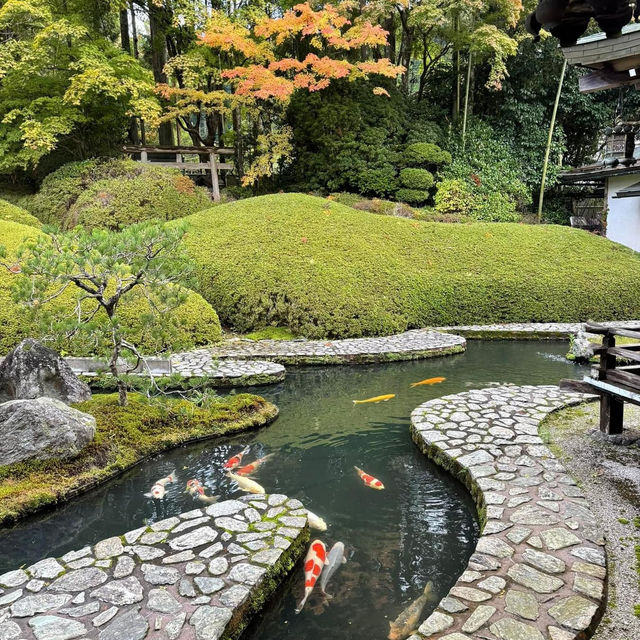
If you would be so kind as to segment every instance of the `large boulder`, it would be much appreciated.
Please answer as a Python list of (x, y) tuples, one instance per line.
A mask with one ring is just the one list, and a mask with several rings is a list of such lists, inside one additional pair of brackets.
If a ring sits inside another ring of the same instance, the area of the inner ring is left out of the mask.
[(24, 340), (8, 354), (0, 366), (0, 402), (21, 399), (32, 399), (44, 396), (57, 399), (67, 403), (83, 402), (92, 396), (88, 385), (80, 380), (61, 356), (56, 352), (29, 338)]
[(41, 397), (42, 398), (14, 400), (0, 404), (0, 465), (9, 464), (31, 459), (43, 460), (51, 458), (59, 458), (64, 459), (76, 456), (84, 447), (92, 441), (95, 434), (96, 422), (94, 417), (72, 408), (59, 400)]

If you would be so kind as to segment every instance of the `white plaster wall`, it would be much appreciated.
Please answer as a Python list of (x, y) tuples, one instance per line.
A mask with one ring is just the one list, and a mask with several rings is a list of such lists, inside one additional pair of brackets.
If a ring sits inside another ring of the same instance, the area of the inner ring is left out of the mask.
[(640, 181), (640, 172), (631, 175), (615, 176), (608, 178), (607, 191), (607, 205), (608, 209), (606, 234), (607, 238), (640, 252), (640, 197), (618, 198), (613, 197), (617, 191)]

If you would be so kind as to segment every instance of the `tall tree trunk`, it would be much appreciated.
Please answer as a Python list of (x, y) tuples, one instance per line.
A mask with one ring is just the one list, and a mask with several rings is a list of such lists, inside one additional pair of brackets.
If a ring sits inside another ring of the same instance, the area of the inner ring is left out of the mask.
[(385, 56), (393, 62), (395, 61), (396, 51), (396, 43), (395, 30), (394, 19), (392, 15), (384, 22), (384, 27), (388, 32), (389, 36), (388, 34)]
[[(166, 45), (166, 14), (163, 8), (155, 5), (151, 0), (148, 5), (149, 11), (149, 20), (152, 67), (155, 83), (167, 83), (167, 78), (164, 69), (167, 60)], [(159, 127), (159, 143), (163, 146), (173, 146), (173, 134), (172, 127), (170, 122), (164, 122)]]
[(129, 27), (128, 12), (126, 8), (120, 10), (119, 14), (120, 24), (120, 28), (121, 46), (124, 51), (131, 54), (131, 46), (129, 32)]
[(232, 124), (235, 134), (235, 164), (238, 177), (242, 177), (244, 173), (244, 151), (242, 134), (241, 129), (242, 124), (241, 121), (241, 116), (239, 108), (235, 108), (232, 113)]
[(139, 56), (137, 36), (137, 32), (136, 19), (134, 5), (133, 0), (132, 0), (130, 6), (131, 32), (133, 48), (132, 50), (133, 56), (137, 59)]

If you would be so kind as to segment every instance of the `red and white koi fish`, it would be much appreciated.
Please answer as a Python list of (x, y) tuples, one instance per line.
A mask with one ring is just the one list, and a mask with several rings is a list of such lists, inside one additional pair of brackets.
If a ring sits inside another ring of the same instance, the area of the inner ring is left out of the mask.
[(234, 471), (239, 475), (244, 476), (249, 475), (257, 470), (259, 466), (269, 459), (274, 454), (270, 454), (258, 459), (253, 462), (241, 467), (239, 467)]
[(243, 456), (249, 451), (249, 447), (247, 446), (239, 453), (235, 455), (229, 459), (225, 462), (224, 467), (226, 469), (232, 470), (239, 466), (242, 460)]
[(300, 613), (313, 589), (327, 561), (326, 546), (321, 540), (314, 540), (311, 544), (306, 556), (304, 565), (305, 585), (305, 593), (303, 598), (296, 608), (295, 613)]
[(205, 487), (196, 479), (187, 481), (187, 487), (186, 491), (195, 499), (207, 504), (211, 504), (216, 502), (218, 500), (218, 496), (207, 496), (205, 493)]
[(145, 497), (156, 499), (162, 499), (165, 495), (165, 485), (168, 484), (174, 483), (178, 480), (174, 470), (172, 473), (167, 476), (156, 481), (156, 482), (152, 487), (149, 493), (144, 493)]
[(382, 482), (374, 477), (368, 474), (361, 469), (354, 465), (354, 468), (366, 486), (378, 490), (383, 490), (384, 486)]

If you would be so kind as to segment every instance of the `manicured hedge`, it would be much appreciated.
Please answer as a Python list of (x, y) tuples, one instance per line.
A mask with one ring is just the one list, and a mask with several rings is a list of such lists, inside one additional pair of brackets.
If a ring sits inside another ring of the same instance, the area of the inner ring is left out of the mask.
[(170, 220), (191, 214), (211, 206), (211, 201), (205, 189), (195, 186), (192, 180), (176, 170), (133, 161), (110, 158), (69, 163), (46, 177), (32, 202), (32, 209), (39, 219), (47, 223), (58, 224), (66, 230), (80, 224), (85, 226), (116, 229), (132, 223), (152, 218)]
[(424, 190), (430, 189), (434, 184), (434, 177), (432, 173), (426, 169), (414, 168), (405, 168), (400, 173), (400, 181), (403, 186), (409, 189)]
[[(153, 337), (144, 333), (139, 319), (144, 313), (148, 313), (149, 303), (141, 294), (122, 306), (121, 317), (131, 328), (131, 334), (145, 353), (150, 354), (166, 351), (180, 351), (218, 341), (221, 336), (220, 323), (214, 310), (201, 296), (191, 291), (186, 301), (173, 312), (179, 328), (169, 341), (166, 336), (161, 335)], [(12, 300), (11, 290), (15, 278), (23, 277), (0, 266), (0, 355), (3, 355), (25, 337), (37, 337), (37, 330), (26, 318), (24, 309)], [(16, 259), (17, 249), (24, 240), (35, 237), (40, 231), (25, 225), (0, 220), (0, 245), (5, 247), (7, 255), (2, 261), (12, 265)], [(90, 346), (79, 342), (67, 343), (60, 335), (58, 343), (50, 343), (54, 347), (76, 355), (90, 355)], [(68, 313), (70, 302), (74, 292), (70, 290), (51, 304), (63, 309)]]
[(29, 226), (40, 228), (42, 223), (34, 216), (24, 209), (4, 200), (0, 199), (0, 220), (15, 222)]
[(267, 326), (288, 326), (294, 333), (310, 337), (343, 337), (390, 334), (413, 327), (478, 322), (512, 322), (600, 320), (640, 317), (640, 257), (628, 249), (586, 232), (552, 225), (537, 226), (492, 223), (454, 224), (423, 222), (374, 215), (319, 198), (298, 194), (273, 194), (220, 206), (189, 217), (191, 228), (184, 241), (199, 268), (201, 294), (216, 308), (223, 322), (242, 332)]

